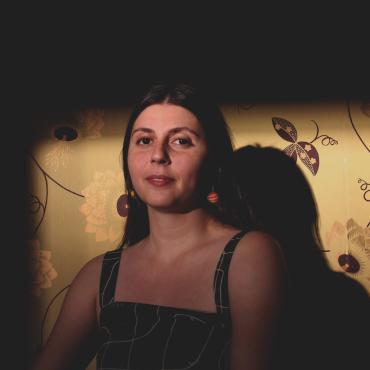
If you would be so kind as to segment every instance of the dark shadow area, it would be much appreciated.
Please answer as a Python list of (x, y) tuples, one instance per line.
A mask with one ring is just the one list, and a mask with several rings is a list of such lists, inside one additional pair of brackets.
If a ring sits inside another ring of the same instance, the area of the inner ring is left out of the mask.
[(328, 266), (319, 236), (318, 223), (318, 215), (314, 195), (303, 173), (293, 159), (277, 148), (247, 145), (235, 151), (237, 173), (244, 210), (249, 212), (255, 227), (271, 234), (280, 244), (287, 264), (288, 276), (288, 297), (278, 343), (277, 357), (275, 361), (278, 370), (286, 369), (360, 369), (368, 363), (367, 337), (370, 331), (370, 301), (368, 293), (360, 283), (344, 274), (332, 271)]
[[(124, 13), (122, 18), (110, 21), (107, 27), (100, 26), (102, 19), (90, 19), (91, 24), (82, 27), (77, 13), (59, 19), (56, 15), (44, 18), (23, 34), (24, 51), (27, 55), (27, 63), (21, 54), (17, 60), (15, 77), (21, 81), (18, 91), (38, 110), (72, 110), (87, 106), (121, 106), (133, 102), (138, 94), (149, 84), (163, 80), (174, 80), (186, 82), (192, 85), (204, 85), (221, 102), (250, 101), (292, 101), (354, 99), (370, 98), (369, 84), (370, 80), (368, 47), (368, 23), (351, 15), (347, 4), (342, 24), (340, 13), (336, 13), (337, 19), (333, 19), (332, 8), (326, 18), (322, 7), (306, 19), (288, 12), (283, 14), (271, 13), (271, 8), (263, 12), (263, 19), (257, 20), (247, 11), (234, 9), (231, 14), (222, 6), (221, 17), (199, 18), (193, 13), (187, 20), (150, 17), (140, 10), (139, 14)], [(232, 27), (227, 27), (225, 21), (232, 23)]]
[(2, 137), (1, 194), (1, 226), (2, 251), (1, 266), (1, 313), (2, 317), (1, 334), (2, 346), (1, 350), (2, 366), (17, 369), (25, 369), (27, 355), (28, 335), (28, 309), (29, 305), (27, 288), (29, 279), (28, 272), (28, 253), (26, 241), (27, 237), (26, 233), (28, 217), (27, 209), (28, 201), (27, 183), (28, 179), (26, 160), (23, 151), (27, 138), (27, 129), (23, 130), (24, 136), (19, 134), (20, 129), (15, 123), (20, 123), (12, 120), (3, 120), (1, 129)]

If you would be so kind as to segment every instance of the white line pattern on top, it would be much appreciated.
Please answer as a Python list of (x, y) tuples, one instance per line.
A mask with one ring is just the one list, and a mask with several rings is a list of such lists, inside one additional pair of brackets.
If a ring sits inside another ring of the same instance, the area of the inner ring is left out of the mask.
[[(217, 313), (202, 313), (201, 311), (165, 306), (147, 304), (136, 302), (115, 301), (114, 298), (119, 269), (119, 264), (122, 258), (122, 249), (115, 251), (108, 252), (104, 258), (100, 290), (102, 309), (101, 315), (102, 319), (101, 328), (109, 334), (100, 348), (97, 355), (97, 370), (185, 370), (189, 369), (204, 370), (228, 370), (229, 362), (227, 350), (230, 346), (231, 332), (230, 312), (227, 283), (229, 265), (238, 240), (243, 236), (244, 232), (240, 232), (227, 243), (220, 257), (214, 273), (213, 290)], [(117, 302), (118, 305), (107, 307), (112, 302)]]

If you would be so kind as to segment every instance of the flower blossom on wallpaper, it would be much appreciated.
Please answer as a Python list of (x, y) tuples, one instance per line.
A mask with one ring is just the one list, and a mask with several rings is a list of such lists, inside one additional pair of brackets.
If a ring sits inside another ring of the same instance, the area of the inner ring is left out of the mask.
[(326, 248), (330, 250), (326, 255), (328, 259), (329, 264), (334, 271), (344, 272), (350, 276), (359, 280), (365, 284), (365, 286), (370, 293), (370, 227), (361, 227), (356, 221), (351, 218), (344, 225), (338, 221), (334, 222), (331, 228), (326, 234)]
[(52, 149), (46, 154), (45, 159), (46, 166), (54, 172), (58, 170), (60, 166), (66, 167), (70, 163), (72, 156), (72, 144), (81, 138), (94, 139), (100, 138), (102, 136), (101, 131), (105, 125), (103, 109), (87, 109), (80, 112), (77, 119), (71, 120), (72, 122), (61, 125), (54, 126), (51, 131), (51, 136), (56, 142)]
[(57, 271), (54, 268), (51, 261), (51, 256), (52, 254), (50, 250), (45, 250), (40, 248), (40, 243), (38, 239), (34, 239), (29, 241), (30, 253), (29, 265), (31, 277), (31, 294), (36, 296), (40, 296), (42, 294), (42, 290), (50, 288), (52, 286), (52, 282), (58, 275)]
[(45, 165), (49, 168), (54, 172), (58, 170), (60, 166), (66, 167), (68, 163), (69, 163), (71, 159), (72, 149), (70, 145), (67, 141), (59, 140), (53, 147), (45, 156)]
[(102, 241), (117, 242), (123, 235), (123, 220), (120, 216), (117, 210), (117, 202), (124, 191), (123, 180), (123, 176), (121, 172), (117, 173), (109, 170), (104, 172), (95, 172), (92, 182), (84, 189), (80, 192), (85, 196), (85, 202), (80, 206), (79, 210), (86, 218), (86, 222), (85, 233), (94, 233), (96, 242), (104, 242)]

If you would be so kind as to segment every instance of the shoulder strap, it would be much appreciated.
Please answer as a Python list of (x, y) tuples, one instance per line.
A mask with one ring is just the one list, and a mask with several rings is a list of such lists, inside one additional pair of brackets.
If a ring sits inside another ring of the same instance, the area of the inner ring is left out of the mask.
[(230, 308), (229, 304), (228, 285), (228, 273), (229, 267), (235, 248), (240, 240), (247, 232), (247, 230), (242, 230), (233, 236), (226, 245), (221, 255), (215, 272), (214, 279), (214, 294), (216, 307), (219, 314), (224, 314), (229, 315)]
[(120, 261), (122, 249), (118, 249), (120, 250), (109, 251), (105, 253), (102, 265), (100, 280), (99, 296), (100, 300), (100, 308), (102, 308), (114, 301), (115, 288), (118, 275)]

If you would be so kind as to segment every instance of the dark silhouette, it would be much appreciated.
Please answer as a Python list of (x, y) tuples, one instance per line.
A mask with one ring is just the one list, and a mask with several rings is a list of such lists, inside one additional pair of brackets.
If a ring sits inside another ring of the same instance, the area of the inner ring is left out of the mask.
[(370, 301), (368, 293), (360, 283), (344, 274), (332, 271), (327, 263), (318, 230), (318, 213), (313, 193), (303, 173), (293, 159), (277, 148), (247, 145), (235, 151), (236, 175), (239, 186), (239, 194), (242, 200), (241, 204), (252, 219), (255, 227), (272, 235), (280, 243), (287, 265), (289, 286), (280, 334), (278, 340), (275, 364), (277, 369), (354, 369), (367, 368), (368, 354), (367, 344), (370, 332)]

